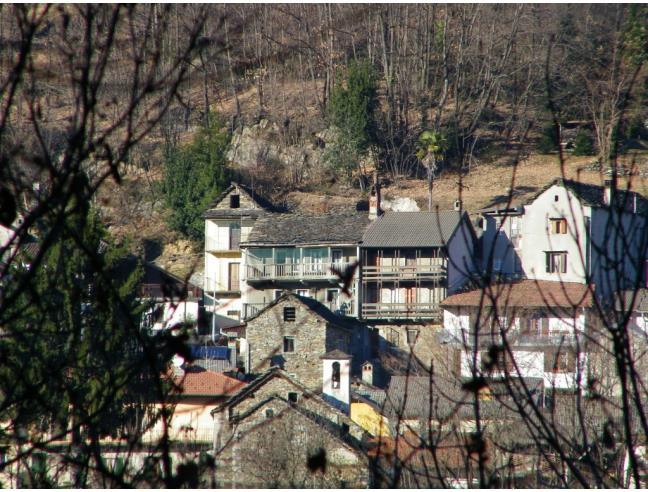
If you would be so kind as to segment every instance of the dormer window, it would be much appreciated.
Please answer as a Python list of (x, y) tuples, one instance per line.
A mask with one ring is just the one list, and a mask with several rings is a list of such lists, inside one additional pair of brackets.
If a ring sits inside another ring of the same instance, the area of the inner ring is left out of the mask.
[(240, 208), (240, 195), (238, 194), (231, 194), (230, 197), (230, 208), (234, 209), (239, 208)]

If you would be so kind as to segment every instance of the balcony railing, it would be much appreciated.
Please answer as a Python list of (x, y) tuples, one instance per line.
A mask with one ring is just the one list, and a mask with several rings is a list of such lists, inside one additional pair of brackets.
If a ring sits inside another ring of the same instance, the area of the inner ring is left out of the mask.
[(438, 303), (362, 303), (362, 317), (366, 319), (412, 319), (417, 318), (439, 320), (443, 317)]
[(405, 280), (409, 279), (416, 280), (426, 280), (441, 281), (447, 277), (447, 268), (444, 260), (439, 260), (438, 263), (427, 265), (418, 264), (414, 265), (392, 265), (370, 266), (363, 266), (362, 269), (363, 280), (369, 281), (380, 280), (386, 281), (395, 280)]
[(348, 265), (348, 263), (325, 261), (327, 262), (310, 263), (302, 262), (290, 263), (246, 264), (246, 280), (249, 282), (271, 280), (319, 280), (334, 279), (338, 276), (330, 270), (332, 267), (338, 270), (343, 271)]
[[(510, 331), (506, 336), (506, 340), (509, 345), (518, 347), (571, 345), (575, 344), (580, 333), (576, 334), (572, 332), (557, 332), (545, 334), (538, 334), (522, 333), (515, 331)], [(443, 332), (439, 335), (442, 341), (452, 343), (461, 343), (472, 347), (475, 343), (475, 332), (467, 332), (456, 334), (449, 330), (443, 330)], [(478, 334), (477, 343), (480, 346), (498, 345), (502, 342), (500, 333), (491, 333), (486, 332)]]

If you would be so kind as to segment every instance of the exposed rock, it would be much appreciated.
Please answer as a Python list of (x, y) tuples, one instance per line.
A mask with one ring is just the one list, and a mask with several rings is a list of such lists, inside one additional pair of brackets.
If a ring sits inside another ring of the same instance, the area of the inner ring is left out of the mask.
[(414, 199), (409, 197), (396, 197), (391, 200), (387, 199), (383, 199), (381, 203), (381, 208), (386, 211), (403, 212), (417, 212), (421, 210)]

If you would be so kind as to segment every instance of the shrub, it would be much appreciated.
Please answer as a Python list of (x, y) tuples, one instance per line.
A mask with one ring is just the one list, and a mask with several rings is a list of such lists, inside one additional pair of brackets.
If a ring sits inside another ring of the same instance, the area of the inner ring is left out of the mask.
[(594, 155), (594, 151), (592, 139), (587, 131), (583, 129), (579, 129), (574, 141), (573, 156), (589, 156)]

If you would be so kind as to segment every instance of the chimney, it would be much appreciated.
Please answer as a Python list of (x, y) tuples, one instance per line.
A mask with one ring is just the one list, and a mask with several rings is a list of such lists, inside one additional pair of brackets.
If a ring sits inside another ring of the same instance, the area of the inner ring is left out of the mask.
[(374, 181), (371, 194), (369, 200), (369, 219), (374, 220), (381, 214), (380, 205), (381, 207), (380, 185), (378, 181), (378, 176), (377, 171), (374, 171), (373, 177), (373, 181)]
[(611, 179), (606, 179), (604, 182), (604, 201), (605, 205), (611, 205), (612, 201), (612, 196), (613, 180)]
[(373, 365), (371, 362), (367, 361), (362, 366), (362, 381), (367, 384), (373, 386), (373, 378), (374, 372)]
[(454, 201), (454, 210), (457, 211), (461, 211), (462, 209), (462, 201), (459, 199), (458, 199)]

